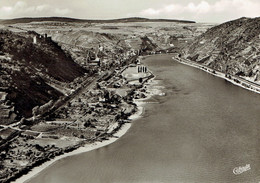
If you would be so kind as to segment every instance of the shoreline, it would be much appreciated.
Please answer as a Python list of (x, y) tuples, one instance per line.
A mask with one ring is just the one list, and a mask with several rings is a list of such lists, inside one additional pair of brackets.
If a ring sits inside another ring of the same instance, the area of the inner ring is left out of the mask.
[[(45, 169), (53, 165), (58, 161), (65, 158), (76, 155), (88, 152), (104, 147), (113, 143), (117, 141), (121, 137), (126, 134), (127, 131), (131, 128), (132, 124), (132, 122), (128, 123), (123, 124), (119, 130), (113, 134), (113, 137), (111, 137), (107, 140), (105, 140), (101, 142), (96, 142), (89, 144), (87, 144), (72, 151), (56, 157), (44, 163), (39, 166), (34, 167), (31, 171), (24, 175), (14, 181), (11, 181), (11, 183), (16, 183), (27, 182)], [(141, 115), (143, 112), (143, 108), (142, 103), (136, 102), (137, 108), (138, 110), (128, 118), (130, 121), (135, 120), (141, 117)]]
[[(240, 83), (234, 81), (234, 79), (227, 78), (224, 73), (217, 71), (214, 72), (216, 73), (212, 73), (214, 70), (208, 67), (203, 65), (199, 65), (190, 61), (182, 61), (177, 58), (173, 57), (172, 58), (172, 59), (182, 64), (186, 65), (199, 69), (212, 75), (223, 79), (235, 85), (250, 91), (255, 93), (260, 94), (260, 86), (258, 87), (250, 85), (249, 87), (243, 86), (244, 82), (241, 78), (236, 78)], [(245, 81), (248, 83), (246, 84), (247, 86), (250, 81)], [(213, 71), (208, 71), (211, 70)], [(254, 88), (249, 88), (252, 87)], [(255, 85), (257, 85), (256, 83)]]
[[(129, 122), (128, 123), (124, 123), (117, 131), (111, 133), (113, 137), (110, 137), (106, 140), (94, 142), (90, 144), (86, 144), (70, 152), (57, 156), (50, 160), (42, 164), (31, 169), (28, 173), (23, 175), (17, 179), (13, 181), (10, 182), (13, 183), (23, 183), (27, 182), (37, 175), (45, 169), (53, 165), (58, 161), (65, 158), (76, 155), (89, 152), (109, 145), (115, 142), (120, 139), (123, 135), (125, 135), (132, 125), (132, 121), (136, 120), (140, 118), (144, 111), (144, 108), (145, 102), (143, 102), (152, 96), (150, 96), (143, 99), (133, 100), (137, 107), (137, 111), (130, 116), (128, 118)], [(155, 77), (152, 78), (147, 80), (153, 80)], [(142, 88), (145, 84), (145, 82), (142, 86)]]

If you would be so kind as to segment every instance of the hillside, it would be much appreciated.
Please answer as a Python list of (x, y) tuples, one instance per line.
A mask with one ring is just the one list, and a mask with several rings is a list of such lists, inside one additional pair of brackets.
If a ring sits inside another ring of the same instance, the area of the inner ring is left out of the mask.
[[(1, 109), (3, 108), (8, 111), (7, 109), (14, 107), (13, 111), (16, 115), (28, 117), (32, 115), (32, 108), (36, 106), (40, 106), (52, 100), (57, 100), (63, 94), (46, 83), (55, 83), (60, 85), (72, 82), (76, 77), (83, 76), (86, 71), (74, 62), (71, 57), (66, 55), (57, 44), (47, 37), (42, 36), (34, 32), (22, 33), (15, 33), (1, 30), (0, 33), (0, 65), (1, 69), (0, 86), (0, 92), (3, 96), (7, 94), (1, 101)], [(8, 118), (7, 114), (4, 118)]]
[[(62, 96), (69, 94), (74, 89), (70, 83), (76, 78), (83, 76), (85, 72), (93, 73), (107, 70), (113, 65), (118, 65), (132, 55), (137, 53), (143, 55), (164, 52), (176, 52), (184, 46), (187, 42), (203, 32), (211, 26), (210, 24), (177, 23), (172, 20), (154, 20), (139, 18), (132, 18), (113, 20), (105, 20), (100, 22), (111, 22), (115, 21), (118, 23), (105, 23), (91, 24), (79, 19), (55, 17), (53, 18), (41, 18), (15, 19), (12, 25), (3, 25), (3, 28), (11, 31), (1, 31), (0, 43), (1, 65), (4, 68), (1, 77), (1, 85), (0, 98), (4, 98), (0, 103), (9, 104), (2, 108), (4, 112), (0, 114), (11, 121), (16, 115), (28, 117), (32, 115), (32, 108), (43, 105), (51, 100), (55, 101)], [(96, 59), (101, 59), (101, 67), (97, 67)], [(35, 36), (37, 44), (32, 43)], [(31, 22), (32, 21), (43, 21), (41, 22)], [(32, 23), (20, 23), (22, 22), (30, 22)], [(40, 85), (38, 88), (37, 83)]]
[(235, 75), (248, 79), (252, 81), (259, 82), (260, 80), (260, 75), (259, 71), (260, 65), (260, 18), (256, 18), (252, 19), (243, 17), (239, 19), (222, 24), (211, 28), (207, 31), (196, 38), (193, 43), (184, 50), (184, 57), (188, 58), (193, 61), (195, 61), (210, 67), (214, 69), (228, 74)]
[(163, 53), (177, 53), (189, 42), (209, 28), (212, 24), (201, 24), (172, 22), (161, 20), (150, 22), (146, 19), (132, 18), (134, 19), (123, 19), (115, 23), (99, 23), (77, 22), (73, 19), (67, 19), (68, 22), (58, 20), (26, 23), (4, 24), (0, 25), (6, 31), (0, 31), (0, 152), (1, 156), (0, 167), (0, 182), (9, 182), (25, 174), (33, 168), (61, 154), (75, 150), (87, 143), (100, 142), (114, 135), (125, 123), (129, 123), (128, 117), (138, 110), (137, 106), (133, 103), (134, 99), (140, 99), (151, 94), (148, 88), (141, 86), (155, 76), (140, 62), (141, 56)]
[(33, 18), (29, 18), (25, 17), (27, 18), (21, 18), (4, 20), (0, 20), (0, 23), (5, 24), (27, 23), (36, 22), (54, 21), (61, 22), (65, 22), (84, 23), (118, 23), (137, 22), (171, 22), (190, 23), (196, 23), (193, 21), (182, 20), (168, 19), (151, 19), (135, 17), (131, 18), (114, 19), (108, 20), (95, 20), (79, 19), (63, 17), (45, 17)]

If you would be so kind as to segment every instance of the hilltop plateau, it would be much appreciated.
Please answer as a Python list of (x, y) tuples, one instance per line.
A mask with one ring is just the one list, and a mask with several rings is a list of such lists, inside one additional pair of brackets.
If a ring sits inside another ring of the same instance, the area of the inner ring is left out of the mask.
[(26, 23), (36, 22), (53, 21), (65, 22), (82, 23), (118, 23), (137, 22), (168, 22), (187, 23), (195, 23), (195, 21), (182, 20), (166, 19), (152, 19), (136, 17), (128, 18), (115, 19), (107, 20), (96, 20), (80, 19), (64, 17), (46, 17), (34, 18), (26, 17), (24, 18), (20, 18), (4, 20), (0, 20), (1, 23), (6, 24)]

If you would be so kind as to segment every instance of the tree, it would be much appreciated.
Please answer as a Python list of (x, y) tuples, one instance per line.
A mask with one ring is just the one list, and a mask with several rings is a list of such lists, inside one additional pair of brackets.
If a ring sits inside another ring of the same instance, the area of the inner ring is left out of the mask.
[(35, 148), (40, 151), (43, 151), (44, 150), (43, 147), (38, 144), (35, 144)]
[(82, 139), (86, 138), (85, 137), (85, 136), (81, 134), (80, 137)]
[(84, 126), (87, 128), (93, 125), (91, 123), (89, 119), (88, 121), (84, 123)]
[(143, 78), (139, 78), (139, 82), (142, 83), (143, 82)]

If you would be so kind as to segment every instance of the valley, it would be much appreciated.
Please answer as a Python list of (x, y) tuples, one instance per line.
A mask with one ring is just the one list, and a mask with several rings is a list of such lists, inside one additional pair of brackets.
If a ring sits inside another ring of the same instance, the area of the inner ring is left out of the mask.
[(59, 156), (91, 144), (117, 138), (116, 133), (126, 125), (131, 123), (131, 116), (142, 113), (138, 101), (154, 95), (159, 96), (165, 96), (162, 91), (152, 91), (153, 86), (147, 87), (156, 76), (143, 62), (149, 55), (165, 55), (171, 57), (180, 62), (198, 68), (248, 89), (259, 92), (259, 53), (260, 45), (259, 18), (252, 19), (242, 18), (219, 25), (176, 20), (131, 18), (127, 19), (97, 21), (53, 17), (47, 18), (2, 20), (0, 34), (0, 109), (0, 168), (0, 182), (7, 182), (13, 181), (32, 170), (36, 167)]
[[(1, 182), (9, 182), (25, 174), (35, 167), (55, 157), (74, 150), (82, 146), (107, 139), (113, 136), (124, 124), (129, 123), (129, 117), (140, 110), (133, 100), (147, 97), (152, 92), (143, 87), (143, 84), (155, 76), (142, 64), (142, 56), (164, 53), (177, 53), (189, 42), (213, 25), (207, 24), (196, 24), (192, 22), (178, 22), (162, 20), (156, 21), (129, 19), (127, 23), (119, 21), (107, 22), (91, 22), (51, 20), (39, 21), (35, 20), (27, 22), (13, 20), (12, 23), (2, 22), (0, 46), (1, 56), (1, 116), (0, 132), (1, 140)], [(140, 68), (144, 68), (140, 73)]]

